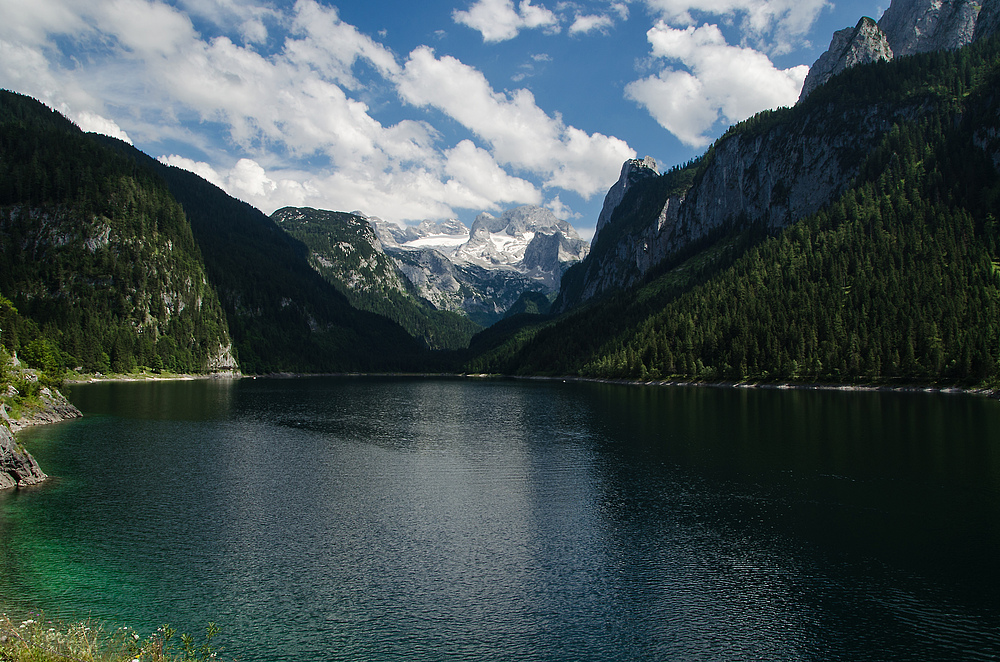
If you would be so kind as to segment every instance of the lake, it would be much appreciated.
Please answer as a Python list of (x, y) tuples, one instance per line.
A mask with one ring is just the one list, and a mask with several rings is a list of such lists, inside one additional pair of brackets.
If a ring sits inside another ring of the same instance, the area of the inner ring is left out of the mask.
[(79, 385), (67, 390), (86, 418), (25, 431), (18, 436), (53, 479), (39, 488), (0, 493), (0, 605), (9, 612), (71, 619), (94, 618), (132, 626), (145, 636), (163, 622), (196, 634), (211, 620), (223, 627), (224, 657), (244, 660), (987, 660), (1000, 655), (1000, 402), (969, 395), (629, 386), (573, 382), (349, 377)]

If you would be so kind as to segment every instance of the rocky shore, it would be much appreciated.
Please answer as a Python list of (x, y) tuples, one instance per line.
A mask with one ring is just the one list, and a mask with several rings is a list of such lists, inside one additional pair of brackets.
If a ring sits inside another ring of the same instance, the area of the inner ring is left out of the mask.
[(47, 477), (32, 456), (15, 440), (14, 433), (29, 426), (52, 423), (82, 416), (81, 412), (74, 406), (58, 391), (42, 388), (39, 393), (40, 405), (26, 409), (18, 418), (11, 418), (5, 404), (0, 403), (0, 490), (30, 486), (43, 482)]

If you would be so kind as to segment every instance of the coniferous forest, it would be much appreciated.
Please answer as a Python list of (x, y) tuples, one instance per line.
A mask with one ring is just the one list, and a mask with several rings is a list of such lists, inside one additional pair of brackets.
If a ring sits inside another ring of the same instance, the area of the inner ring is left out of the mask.
[[(778, 232), (756, 227), (736, 228), (695, 253), (653, 272), (645, 284), (628, 292), (614, 292), (560, 318), (528, 320), (509, 337), (484, 334), (476, 340), (482, 353), (468, 364), (471, 371), (656, 380), (789, 380), (846, 383), (897, 383), (996, 384), (1000, 354), (1000, 245), (996, 217), (1000, 207), (1000, 188), (996, 168), (976, 136), (997, 123), (998, 63), (995, 40), (953, 53), (935, 53), (856, 69), (818, 90), (810, 104), (877, 93), (904, 100), (930, 90), (938, 102), (935, 110), (911, 122), (895, 125), (865, 161), (849, 190), (820, 212)], [(760, 131), (775, 122), (794, 120), (794, 109), (757, 118), (732, 131)]]

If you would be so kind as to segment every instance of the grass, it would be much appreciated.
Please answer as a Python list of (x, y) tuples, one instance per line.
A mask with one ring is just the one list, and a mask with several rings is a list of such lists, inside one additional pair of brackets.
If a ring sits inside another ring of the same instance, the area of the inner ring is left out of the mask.
[(145, 638), (129, 627), (110, 629), (101, 624), (86, 621), (69, 625), (48, 621), (41, 616), (14, 623), (6, 614), (0, 617), (0, 662), (174, 662), (189, 661), (206, 662), (217, 659), (220, 649), (213, 648), (213, 641), (220, 629), (213, 623), (208, 623), (201, 644), (187, 634), (178, 634), (166, 624)]

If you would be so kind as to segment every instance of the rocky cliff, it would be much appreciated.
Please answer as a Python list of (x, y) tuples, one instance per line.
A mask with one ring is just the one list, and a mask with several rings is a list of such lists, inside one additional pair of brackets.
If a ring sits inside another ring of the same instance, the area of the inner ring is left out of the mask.
[(700, 241), (738, 229), (782, 227), (816, 211), (845, 189), (867, 152), (893, 124), (915, 114), (917, 108), (904, 104), (888, 109), (874, 99), (870, 103), (840, 107), (822, 104), (761, 116), (734, 129), (716, 143), (700, 164), (636, 184), (620, 203), (608, 224), (596, 239), (589, 258), (564, 278), (564, 285), (553, 309), (559, 313), (608, 291), (636, 286), (654, 266)]
[[(959, 48), (996, 31), (996, 26), (985, 25), (982, 30), (977, 30), (977, 19), (981, 10), (981, 4), (973, 0), (894, 0), (877, 23), (869, 17), (863, 17), (854, 29), (848, 28), (835, 33), (829, 48), (812, 66), (803, 86), (800, 100), (838, 73), (857, 65), (886, 60), (918, 53)], [(995, 11), (991, 9), (987, 16), (995, 16)], [(991, 17), (990, 22), (995, 23), (996, 19)]]
[(0, 490), (34, 485), (44, 481), (47, 477), (41, 470), (32, 456), (19, 445), (6, 425), (0, 424)]
[(594, 241), (611, 219), (614, 212), (624, 197), (626, 192), (636, 183), (645, 179), (659, 175), (656, 162), (652, 157), (647, 156), (644, 160), (634, 159), (628, 160), (623, 164), (619, 178), (606, 195), (602, 209), (599, 215), (595, 231)]
[(854, 29), (848, 28), (835, 32), (829, 48), (812, 66), (806, 78), (800, 96), (800, 100), (835, 75), (856, 65), (879, 61), (887, 61), (892, 59), (893, 53), (886, 36), (874, 20), (868, 17), (863, 17)]
[[(929, 116), (951, 100), (929, 83), (914, 82), (915, 88), (906, 90), (873, 89), (859, 78), (842, 85), (843, 92), (807, 95), (793, 108), (764, 112), (730, 129), (697, 164), (633, 183), (630, 187), (612, 187), (605, 206), (613, 210), (596, 235), (588, 258), (564, 276), (562, 289), (552, 308), (561, 313), (597, 296), (639, 284), (657, 266), (715, 238), (752, 229), (775, 231), (819, 210), (847, 188), (865, 158), (893, 126)], [(829, 52), (817, 65), (819, 71), (833, 72), (878, 59), (892, 60), (893, 42), (904, 52), (917, 52), (939, 46), (950, 49), (972, 40), (979, 5), (965, 1), (895, 1), (885, 17), (885, 31), (869, 19), (861, 19), (856, 28), (838, 33)], [(1000, 162), (997, 133), (992, 124), (977, 133), (977, 140)], [(990, 0), (986, 16), (992, 15), (995, 0)]]
[(987, 38), (997, 33), (1000, 29), (1000, 0), (985, 0), (982, 4), (981, 10), (976, 22), (974, 40), (978, 40)]
[[(28, 426), (57, 422), (82, 416), (79, 410), (75, 407), (59, 392), (42, 387), (33, 406), (24, 406), (18, 419), (11, 418), (5, 402), (0, 399), (0, 490), (35, 485), (44, 481), (47, 477), (34, 459), (14, 438), (14, 433)], [(10, 387), (4, 397), (16, 397), (17, 392)]]

